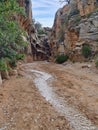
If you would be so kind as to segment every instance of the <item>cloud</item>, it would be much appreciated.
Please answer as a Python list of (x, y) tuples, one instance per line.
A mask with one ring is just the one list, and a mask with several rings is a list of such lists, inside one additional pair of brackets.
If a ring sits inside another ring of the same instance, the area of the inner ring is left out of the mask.
[(60, 2), (59, 4), (59, 0), (51, 0), (53, 1), (47, 0), (32, 0), (33, 13), (33, 17), (35, 20), (40, 22), (43, 26), (47, 26), (51, 27), (53, 24), (54, 19), (56, 11), (61, 7)]

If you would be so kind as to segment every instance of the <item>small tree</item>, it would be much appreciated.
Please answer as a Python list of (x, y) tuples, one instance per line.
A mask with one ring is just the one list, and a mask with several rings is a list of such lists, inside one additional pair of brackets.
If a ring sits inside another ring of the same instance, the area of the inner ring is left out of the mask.
[(5, 70), (8, 68), (6, 67), (8, 63), (15, 66), (16, 64), (16, 54), (22, 52), (20, 51), (24, 50), (24, 47), (26, 47), (26, 43), (24, 41), (22, 37), (24, 34), (24, 32), (20, 27), (18, 23), (14, 18), (15, 13), (16, 14), (20, 14), (25, 16), (25, 12), (23, 8), (19, 6), (19, 3), (18, 5), (17, 0), (0, 0), (0, 70)]

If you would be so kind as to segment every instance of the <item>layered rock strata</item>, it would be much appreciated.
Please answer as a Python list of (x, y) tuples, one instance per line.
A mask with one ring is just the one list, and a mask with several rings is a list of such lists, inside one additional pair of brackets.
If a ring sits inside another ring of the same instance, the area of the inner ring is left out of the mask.
[(98, 46), (97, 48), (98, 42), (98, 0), (72, 0), (69, 2), (71, 3), (64, 6), (64, 7), (58, 10), (56, 14), (54, 23), (50, 39), (50, 43), (52, 56), (54, 57), (59, 54), (66, 53), (68, 54), (70, 58), (79, 61), (84, 60), (84, 58), (81, 51), (82, 47), (86, 44), (90, 46), (92, 49), (92, 55), (95, 55), (98, 51)]

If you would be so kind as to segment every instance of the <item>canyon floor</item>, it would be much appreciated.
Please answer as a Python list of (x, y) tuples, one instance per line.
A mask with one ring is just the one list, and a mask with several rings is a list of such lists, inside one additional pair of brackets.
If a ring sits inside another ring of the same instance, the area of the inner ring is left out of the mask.
[(44, 62), (35, 62), (33, 63), (25, 64), (21, 64), (19, 68), (18, 67), (19, 75), (17, 76), (13, 76), (8, 80), (4, 81), (2, 86), (0, 86), (0, 130), (98, 130), (98, 71), (93, 64), (87, 63), (67, 63), (60, 65), (52, 63)]

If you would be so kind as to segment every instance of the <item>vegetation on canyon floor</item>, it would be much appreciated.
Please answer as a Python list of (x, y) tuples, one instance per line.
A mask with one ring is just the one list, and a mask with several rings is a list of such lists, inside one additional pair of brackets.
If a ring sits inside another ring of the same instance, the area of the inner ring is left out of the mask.
[(91, 47), (88, 45), (84, 45), (82, 48), (82, 53), (85, 58), (86, 58), (90, 57), (92, 52), (91, 51)]
[(69, 56), (68, 58), (68, 55), (62, 54), (60, 56), (59, 54), (56, 58), (56, 62), (60, 64), (61, 64), (68, 60)]

